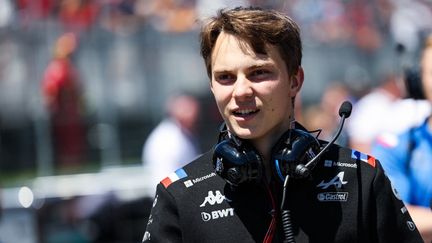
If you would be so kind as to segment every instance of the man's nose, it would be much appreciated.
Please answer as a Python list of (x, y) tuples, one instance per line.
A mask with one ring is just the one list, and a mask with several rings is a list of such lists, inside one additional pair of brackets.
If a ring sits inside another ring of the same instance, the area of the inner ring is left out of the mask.
[(242, 75), (239, 75), (235, 83), (233, 92), (233, 96), (237, 98), (244, 98), (252, 96), (253, 94), (252, 84), (250, 80), (246, 77)]

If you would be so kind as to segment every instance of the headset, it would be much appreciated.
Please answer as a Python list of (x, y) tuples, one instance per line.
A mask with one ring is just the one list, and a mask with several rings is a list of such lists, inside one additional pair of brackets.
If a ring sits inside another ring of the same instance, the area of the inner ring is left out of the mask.
[[(419, 63), (411, 61), (407, 62), (404, 57), (407, 53), (406, 47), (401, 43), (396, 43), (395, 50), (398, 55), (401, 68), (403, 77), (403, 81), (406, 92), (406, 98), (411, 98), (417, 100), (422, 100), (426, 99), (423, 86), (421, 75), (421, 68)], [(416, 59), (420, 57), (419, 56), (424, 50), (424, 46), (418, 51), (421, 52), (414, 55)]]
[[(218, 144), (214, 147), (213, 160), (216, 173), (222, 177), (230, 184), (234, 186), (244, 183), (258, 183), (262, 180), (263, 174), (263, 162), (261, 157), (258, 152), (247, 140), (243, 140), (237, 137), (227, 130), (225, 124), (223, 124), (224, 129), (220, 132)], [(302, 176), (295, 171), (298, 164), (305, 164), (313, 158), (319, 152), (320, 146), (318, 139), (308, 132), (300, 129), (289, 129), (279, 138), (272, 150), (272, 169), (275, 175), (282, 180), (288, 174), (297, 178)]]
[[(270, 163), (274, 176), (283, 182), (287, 176), (294, 178), (308, 178), (310, 175), (310, 171), (314, 168), (320, 157), (337, 138), (342, 130), (344, 120), (351, 114), (352, 104), (346, 100), (340, 107), (339, 114), (342, 118), (337, 135), (322, 149), (317, 137), (296, 122), (296, 128), (288, 129), (278, 140), (272, 148), (271, 162)], [(257, 183), (261, 182), (264, 172), (262, 159), (258, 151), (246, 140), (240, 139), (229, 131), (224, 122), (220, 129), (218, 141), (214, 148), (213, 155), (213, 163), (216, 173), (226, 180), (230, 185), (235, 186), (245, 183)]]
[(424, 94), (423, 85), (421, 77), (421, 69), (419, 65), (414, 65), (412, 66), (404, 69), (404, 82), (407, 93), (407, 98), (412, 98), (418, 100), (422, 100), (426, 99), (425, 95)]

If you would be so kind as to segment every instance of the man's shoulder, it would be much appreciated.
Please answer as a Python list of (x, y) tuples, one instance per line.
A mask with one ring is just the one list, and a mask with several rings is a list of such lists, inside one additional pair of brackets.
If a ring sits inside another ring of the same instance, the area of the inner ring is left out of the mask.
[(321, 159), (322, 167), (332, 168), (335, 167), (342, 169), (354, 170), (357, 171), (360, 167), (364, 167), (370, 170), (376, 170), (378, 161), (375, 157), (369, 154), (347, 147), (341, 146), (334, 143), (323, 156)]
[(183, 167), (175, 171), (161, 181), (161, 183), (166, 189), (172, 193), (177, 193), (204, 187), (214, 187), (224, 181), (215, 173), (212, 162), (212, 151), (208, 151), (198, 157), (194, 160)]

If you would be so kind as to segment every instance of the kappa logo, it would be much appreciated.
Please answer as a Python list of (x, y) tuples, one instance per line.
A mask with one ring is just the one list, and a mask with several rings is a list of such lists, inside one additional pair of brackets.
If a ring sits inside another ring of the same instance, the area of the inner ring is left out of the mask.
[(200, 207), (204, 207), (207, 203), (211, 205), (220, 204), (225, 200), (226, 200), (225, 196), (218, 190), (214, 191), (216, 192), (210, 191), (208, 191), (208, 195), (209, 196), (205, 197), (204, 201), (200, 206)]
[(332, 179), (328, 182), (327, 183), (323, 181), (319, 184), (316, 186), (319, 187), (322, 189), (326, 189), (331, 186), (334, 186), (338, 188), (342, 188), (342, 185), (344, 185), (348, 183), (348, 182), (343, 180), (344, 174), (343, 170), (342, 172), (340, 172)]
[(234, 209), (232, 208), (225, 208), (227, 209), (216, 210), (209, 213), (205, 212), (201, 212), (201, 216), (203, 221), (205, 222), (216, 219), (225, 218), (230, 216), (234, 216)]

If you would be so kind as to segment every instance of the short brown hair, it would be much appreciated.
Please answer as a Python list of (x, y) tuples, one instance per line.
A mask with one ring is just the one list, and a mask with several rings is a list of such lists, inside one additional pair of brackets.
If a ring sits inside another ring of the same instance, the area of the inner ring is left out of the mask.
[(269, 44), (274, 46), (279, 49), (281, 55), (287, 66), (288, 74), (295, 74), (301, 65), (302, 53), (302, 47), (300, 35), (300, 28), (291, 18), (279, 12), (272, 10), (266, 10), (259, 8), (247, 7), (249, 8), (240, 7), (227, 10), (225, 9), (219, 10), (218, 14), (210, 19), (202, 28), (200, 34), (201, 54), (204, 60), (208, 75), (211, 79), (211, 57), (217, 38), (222, 31), (236, 36), (250, 44), (255, 53), (267, 54), (266, 48)]

